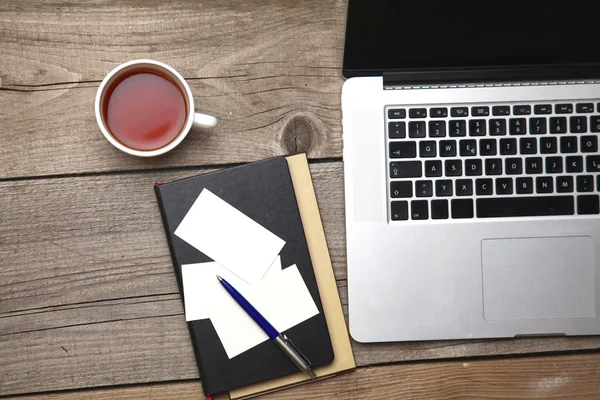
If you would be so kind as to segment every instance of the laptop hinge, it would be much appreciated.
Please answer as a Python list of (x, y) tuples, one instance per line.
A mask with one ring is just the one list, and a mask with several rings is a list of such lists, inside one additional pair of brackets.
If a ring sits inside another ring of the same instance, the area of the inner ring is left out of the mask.
[(583, 64), (578, 65), (564, 65), (520, 66), (477, 68), (443, 69), (414, 69), (383, 73), (383, 81), (384, 87), (426, 85), (444, 85), (490, 83), (550, 81), (579, 81), (600, 79), (600, 64)]

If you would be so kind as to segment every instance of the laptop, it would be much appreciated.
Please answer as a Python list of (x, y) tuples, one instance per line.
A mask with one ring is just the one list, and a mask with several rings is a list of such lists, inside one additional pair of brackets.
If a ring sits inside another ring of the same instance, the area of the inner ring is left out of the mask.
[(598, 144), (600, 121), (600, 65), (598, 3), (589, 1), (568, 2), (508, 1), (493, 3), (474, 1), (421, 1), (349, 0), (343, 67), (345, 80), (342, 96), (349, 311), (351, 337), (360, 342), (372, 342), (509, 337), (533, 335), (591, 335), (600, 333), (600, 154)]

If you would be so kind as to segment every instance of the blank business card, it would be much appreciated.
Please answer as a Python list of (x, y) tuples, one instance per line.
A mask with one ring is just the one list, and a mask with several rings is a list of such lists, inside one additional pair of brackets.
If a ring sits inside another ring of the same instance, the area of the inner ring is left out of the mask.
[[(210, 301), (210, 297), (206, 300), (202, 292), (203, 288), (202, 283), (203, 280), (210, 280), (214, 283), (216, 275), (223, 277), (239, 291), (245, 297), (248, 293), (250, 285), (225, 268), (215, 262), (206, 262), (208, 263), (186, 264), (181, 266), (182, 274), (184, 304), (186, 321), (191, 321), (209, 318), (205, 301)], [(275, 260), (267, 272), (263, 280), (267, 279), (281, 272), (281, 259), (278, 255)]]
[(174, 233), (176, 235), (248, 283), (253, 284), (261, 280), (285, 244), (283, 240), (205, 188), (200, 194)]
[[(295, 326), (319, 313), (315, 303), (296, 265), (292, 265), (278, 273), (274, 273), (257, 284), (242, 290), (238, 290), (278, 331), (282, 332)], [(210, 268), (204, 268), (205, 277), (201, 281), (201, 285), (199, 289), (204, 297), (203, 301), (206, 307), (207, 313), (229, 358), (232, 358), (266, 341), (268, 337), (262, 330), (221, 285), (216, 278)]]

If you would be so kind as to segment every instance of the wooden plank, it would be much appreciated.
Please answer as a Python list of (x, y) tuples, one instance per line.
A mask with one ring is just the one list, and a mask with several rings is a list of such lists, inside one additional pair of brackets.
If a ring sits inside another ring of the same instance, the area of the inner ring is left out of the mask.
[[(127, 2), (67, 1), (56, 3), (25, 0), (0, 4), (0, 90), (0, 120), (3, 128), (0, 132), (4, 144), (0, 149), (0, 178), (108, 171), (117, 171), (244, 162), (297, 151), (307, 151), (309, 158), (341, 157), (341, 64), (345, 15), (345, 0), (325, 2), (292, 0), (253, 4), (241, 1), (182, 1), (175, 4), (158, 1), (135, 0)], [(178, 148), (170, 154), (150, 160), (130, 157), (111, 147), (97, 128), (93, 109), (94, 97), (99, 82), (108, 71), (122, 62), (133, 58), (154, 58), (169, 63), (189, 79), (198, 109), (216, 116), (220, 122), (213, 131), (194, 130)]]
[(268, 77), (280, 77), (285, 86), (296, 86), (295, 77), (306, 75), (338, 74), (341, 65), (346, 8), (346, 0), (310, 0), (260, 1), (224, 0), (217, 2), (211, 0), (167, 2), (156, 0), (130, 0), (125, 4), (120, 1), (74, 0), (54, 1), (22, 0), (18, 2), (1, 2), (0, 7), (0, 77), (2, 86), (31, 85), (37, 86), (68, 82), (100, 81), (108, 71), (118, 64), (130, 59), (151, 58), (171, 64), (187, 78), (222, 78), (215, 82), (216, 86), (231, 87), (235, 85), (233, 78), (257, 79), (268, 83)]
[(306, 150), (309, 158), (341, 157), (341, 120), (340, 101), (341, 77), (311, 76), (297, 78), (293, 87), (279, 88), (279, 78), (275, 76), (265, 80), (243, 79), (227, 88), (212, 79), (191, 81), (190, 86), (203, 111), (219, 117), (218, 126), (212, 130), (192, 129), (181, 145), (168, 154), (150, 159), (130, 156), (114, 148), (102, 135), (96, 123), (94, 111), (94, 98), (98, 84), (72, 85), (54, 90), (30, 91), (0, 90), (0, 120), (2, 124), (1, 136), (5, 145), (0, 147), (0, 179), (20, 177), (90, 172), (98, 172), (238, 163)]
[[(63, 328), (53, 328), (30, 331), (26, 333), (0, 336), (0, 395), (101, 386), (109, 386), (130, 383), (198, 378), (198, 374), (191, 349), (191, 343), (184, 319), (181, 314), (159, 317), (138, 317), (122, 318), (118, 313), (106, 322), (83, 322)], [(79, 310), (90, 320), (101, 318), (92, 314), (95, 309)], [(86, 317), (82, 314), (81, 321), (85, 321)]]
[[(594, 400), (600, 398), (600, 353), (587, 354), (501, 359), (474, 361), (452, 361), (404, 364), (364, 368), (326, 380), (289, 389), (260, 397), (266, 400), (318, 399), (345, 400), (367, 398), (371, 400), (404, 399), (425, 399), (432, 400), (472, 398), (477, 399), (561, 399)], [(91, 400), (129, 400), (142, 398), (150, 400), (185, 399), (206, 399), (201, 394), (201, 387), (198, 381), (138, 386), (18, 397), (23, 400), (72, 400), (84, 398)], [(227, 400), (226, 396), (217, 396), (215, 400)]]
[[(40, 310), (26, 318), (1, 317), (8, 326), (18, 320), (19, 331), (0, 335), (0, 395), (138, 383), (183, 380), (198, 378), (197, 372), (179, 298), (169, 299), (165, 296), (157, 299), (149, 297), (75, 305), (52, 311)], [(365, 345), (352, 342), (357, 362), (361, 365), (372, 363), (493, 355), (588, 349), (599, 350), (600, 344), (596, 337), (560, 339), (555, 338), (482, 341), (423, 342)]]
[[(0, 182), (0, 208), (4, 212), (0, 227), (0, 372), (0, 395), (121, 384), (197, 378), (197, 374), (169, 255), (152, 187), (155, 181), (168, 181), (208, 171), (202, 170), (142, 173)], [(600, 349), (600, 337), (581, 337), (577, 338), (561, 338), (369, 344), (353, 343), (357, 364), (362, 365), (399, 361), (576, 350)], [(311, 167), (343, 304), (347, 303), (346, 286), (342, 166), (340, 162), (315, 163)]]
[[(17, 312), (51, 306), (129, 297), (177, 293), (176, 286), (167, 245), (153, 188), (155, 182), (165, 182), (213, 170), (186, 171), (136, 174), (0, 182), (0, 209), (4, 210), (0, 230), (0, 313)], [(322, 215), (325, 221), (326, 234), (333, 239), (329, 244), (335, 263), (337, 278), (345, 278), (345, 252), (343, 220), (343, 196), (341, 162), (316, 164), (312, 167), (317, 193), (322, 203)]]

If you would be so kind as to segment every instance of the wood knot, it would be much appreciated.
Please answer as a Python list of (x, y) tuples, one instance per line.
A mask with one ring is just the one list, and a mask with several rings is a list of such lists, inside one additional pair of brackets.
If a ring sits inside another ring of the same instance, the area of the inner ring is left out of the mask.
[(309, 116), (303, 115), (295, 115), (284, 126), (282, 139), (288, 153), (295, 153), (308, 152), (312, 146), (317, 137), (317, 129), (315, 125), (311, 120)]

